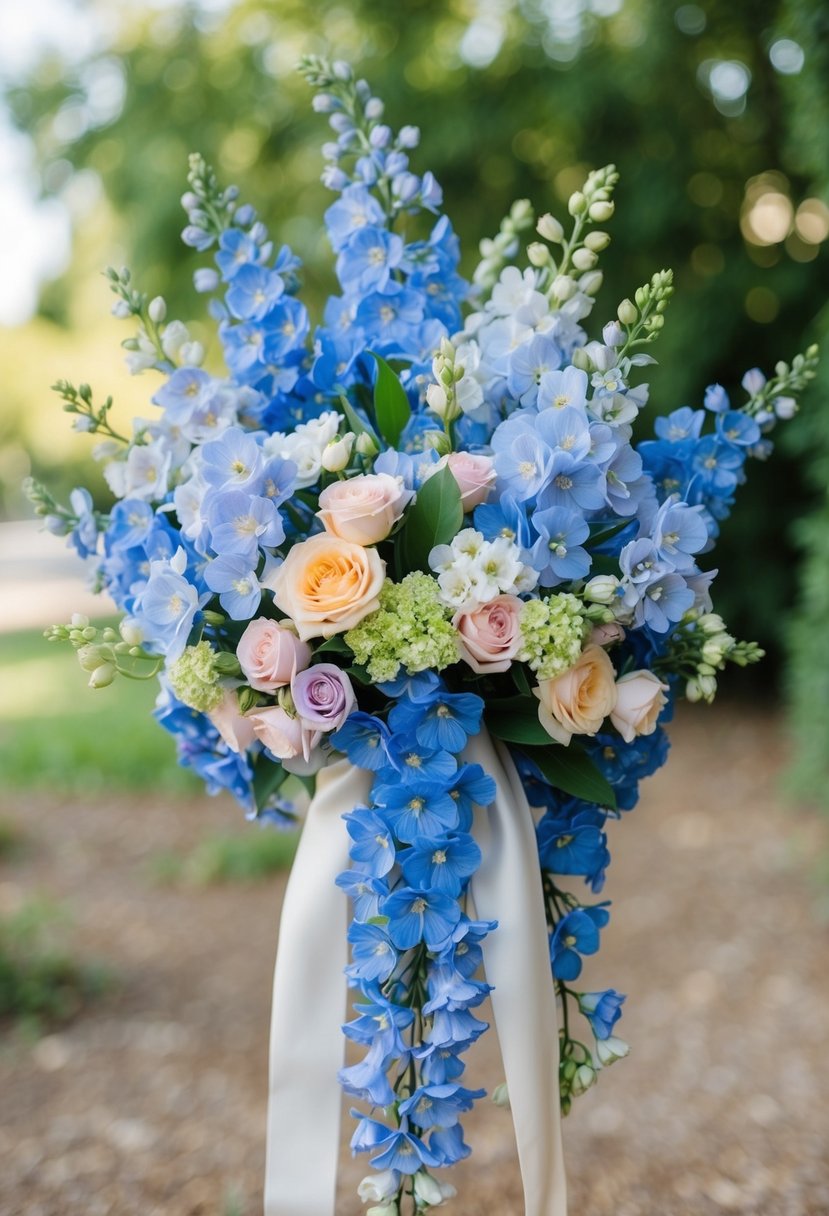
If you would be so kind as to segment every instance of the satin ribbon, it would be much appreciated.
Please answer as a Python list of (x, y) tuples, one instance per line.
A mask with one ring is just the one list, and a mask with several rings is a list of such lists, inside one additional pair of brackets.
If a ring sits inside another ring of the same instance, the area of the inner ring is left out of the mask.
[[(336, 876), (349, 866), (347, 833), (338, 816), (368, 800), (373, 775), (341, 761), (320, 772), (283, 902), (273, 996), (264, 1216), (334, 1216), (341, 1099), (337, 1075), (345, 1054), (341, 1025), (346, 989), (342, 972), (347, 962), (347, 899), (335, 885)], [(508, 1087), (525, 1198), (525, 1216), (566, 1216), (566, 1193), (559, 1104), (557, 1015), (533, 819), (520, 779), (507, 749), (483, 732), (470, 740), (462, 760), (480, 764), (496, 783), (496, 799), (489, 808), (476, 808), (473, 831), (482, 851), (482, 863), (469, 885), (478, 917), (498, 921), (500, 926), (483, 941), (484, 962)]]

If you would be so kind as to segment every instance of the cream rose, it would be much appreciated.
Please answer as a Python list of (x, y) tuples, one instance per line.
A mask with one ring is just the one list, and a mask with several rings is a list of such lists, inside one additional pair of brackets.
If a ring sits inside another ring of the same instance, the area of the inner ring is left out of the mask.
[(496, 473), (493, 460), (490, 456), (460, 451), (451, 453), (443, 458), (434, 466), (435, 470), (448, 466), (459, 486), (463, 509), (466, 514), (487, 500), (496, 480)]
[(307, 643), (299, 639), (294, 631), (286, 625), (261, 617), (251, 621), (243, 633), (237, 646), (236, 654), (245, 677), (252, 688), (269, 694), (289, 684), (296, 673), (308, 667), (311, 659), (311, 650)]
[(253, 728), (256, 737), (272, 755), (281, 760), (289, 760), (301, 755), (307, 762), (313, 749), (319, 741), (320, 733), (308, 729), (302, 722), (299, 716), (293, 716), (280, 706), (272, 706), (258, 709), (245, 715)]
[(615, 709), (617, 695), (614, 668), (605, 651), (592, 643), (586, 647), (574, 665), (559, 676), (541, 683), (534, 691), (539, 700), (539, 719), (551, 737), (567, 746), (573, 734), (596, 735), (605, 718)]
[(502, 672), (508, 670), (521, 645), (521, 637), (519, 620), (522, 603), (515, 595), (502, 594), (479, 607), (458, 611), (452, 621), (458, 632), (462, 659), (478, 674)]
[(242, 754), (253, 744), (255, 737), (254, 727), (249, 718), (240, 713), (237, 692), (226, 689), (222, 701), (216, 707), (208, 712), (207, 716), (231, 751)]
[(376, 551), (323, 533), (297, 544), (265, 583), (273, 592), (275, 604), (292, 620), (302, 641), (321, 636), (326, 638), (353, 628), (367, 615), (379, 608), (379, 594), (385, 580), (385, 564)]
[(412, 492), (406, 490), (398, 478), (384, 473), (362, 475), (334, 482), (319, 495), (320, 509), (317, 513), (328, 533), (344, 540), (365, 546), (374, 544), (386, 538), (401, 515), (412, 496)]
[(615, 707), (611, 713), (611, 722), (629, 744), (636, 736), (652, 734), (655, 729), (660, 712), (667, 701), (668, 686), (649, 670), (637, 670), (624, 675), (616, 681), (617, 698)]

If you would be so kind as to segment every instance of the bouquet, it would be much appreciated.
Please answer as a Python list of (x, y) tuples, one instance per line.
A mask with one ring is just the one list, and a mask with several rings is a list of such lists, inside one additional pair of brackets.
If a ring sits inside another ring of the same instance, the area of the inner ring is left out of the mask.
[[(468, 1154), (460, 1119), (485, 1092), (465, 1085), (465, 1051), (488, 1029), (479, 1008), (491, 993), (508, 1081), (493, 1096), (513, 1110), (528, 1213), (564, 1211), (558, 1116), (629, 1048), (615, 1033), (625, 997), (612, 988), (586, 992), (579, 983), (583, 957), (597, 953), (610, 908), (600, 897), (609, 861), (606, 826), (635, 807), (639, 782), (666, 761), (665, 724), (678, 697), (711, 702), (725, 663), (752, 664), (762, 651), (731, 636), (712, 606), (709, 555), (750, 460), (770, 455), (769, 431), (796, 412), (796, 395), (814, 375), (817, 350), (743, 377), (739, 403), (717, 384), (705, 389), (702, 408), (681, 407), (655, 419), (655, 437), (633, 438), (649, 394), (645, 376), (673, 289), (670, 271), (658, 271), (588, 338), (618, 176), (612, 165), (593, 172), (568, 202), (568, 225), (520, 200), (482, 250), (471, 284), (459, 275), (459, 247), (434, 177), (409, 166), (420, 132), (385, 124), (382, 103), (346, 64), (307, 58), (301, 66), (332, 129), (323, 181), (337, 197), (324, 216), (340, 286), (315, 326), (300, 296), (300, 261), (198, 156), (191, 157), (184, 242), (213, 261), (195, 271), (195, 287), (209, 297), (220, 349), (205, 351), (159, 297), (148, 301), (126, 271), (107, 270), (117, 314), (138, 323), (125, 345), (131, 371), (150, 374), (152, 413), (122, 434), (87, 385), (56, 385), (77, 429), (90, 432), (115, 504), (103, 513), (81, 487), (63, 507), (38, 483), (28, 491), (49, 530), (67, 537), (124, 616), (118, 631), (76, 616), (49, 635), (72, 643), (94, 689), (121, 677), (160, 681), (156, 718), (211, 793), (230, 789), (251, 818), (293, 827), (303, 785), (313, 796), (284, 910), (275, 986), (267, 1211), (293, 1215), (333, 1211), (339, 1083), (355, 1104), (352, 1148), (372, 1165), (358, 1192), (374, 1216), (426, 1211), (454, 1193), (442, 1172)], [(341, 1029), (359, 1056), (345, 1067), (338, 1013), (344, 970), (354, 1014)]]

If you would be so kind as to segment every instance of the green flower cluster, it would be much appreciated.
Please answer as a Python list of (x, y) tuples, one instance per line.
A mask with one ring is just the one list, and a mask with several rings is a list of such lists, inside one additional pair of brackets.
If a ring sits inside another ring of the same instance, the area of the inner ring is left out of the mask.
[(378, 683), (395, 679), (401, 667), (411, 674), (428, 669), (441, 670), (458, 660), (457, 632), (451, 623), (451, 611), (441, 602), (437, 580), (424, 573), (415, 572), (407, 575), (399, 585), (387, 580), (380, 594), (380, 607), (345, 635), (345, 640), (354, 653), (357, 662), (366, 666), (371, 680)]
[(541, 679), (551, 679), (565, 671), (575, 663), (581, 653), (587, 624), (584, 613), (584, 606), (575, 595), (560, 592), (545, 599), (532, 599), (523, 605), (520, 621), (522, 645), (517, 658), (529, 665)]
[(214, 651), (209, 642), (203, 640), (194, 646), (188, 646), (179, 658), (169, 669), (170, 684), (177, 698), (191, 708), (204, 713), (216, 708), (222, 700), (224, 691), (220, 683), (223, 676), (239, 674), (240, 668), (235, 656), (228, 653)]

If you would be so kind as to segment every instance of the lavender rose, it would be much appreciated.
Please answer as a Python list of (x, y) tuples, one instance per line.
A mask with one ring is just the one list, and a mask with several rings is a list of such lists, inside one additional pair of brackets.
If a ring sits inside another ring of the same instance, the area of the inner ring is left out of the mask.
[(291, 684), (291, 692), (297, 711), (305, 725), (314, 730), (328, 732), (339, 729), (351, 712), (357, 702), (349, 677), (335, 665), (323, 663), (311, 667), (295, 675)]

